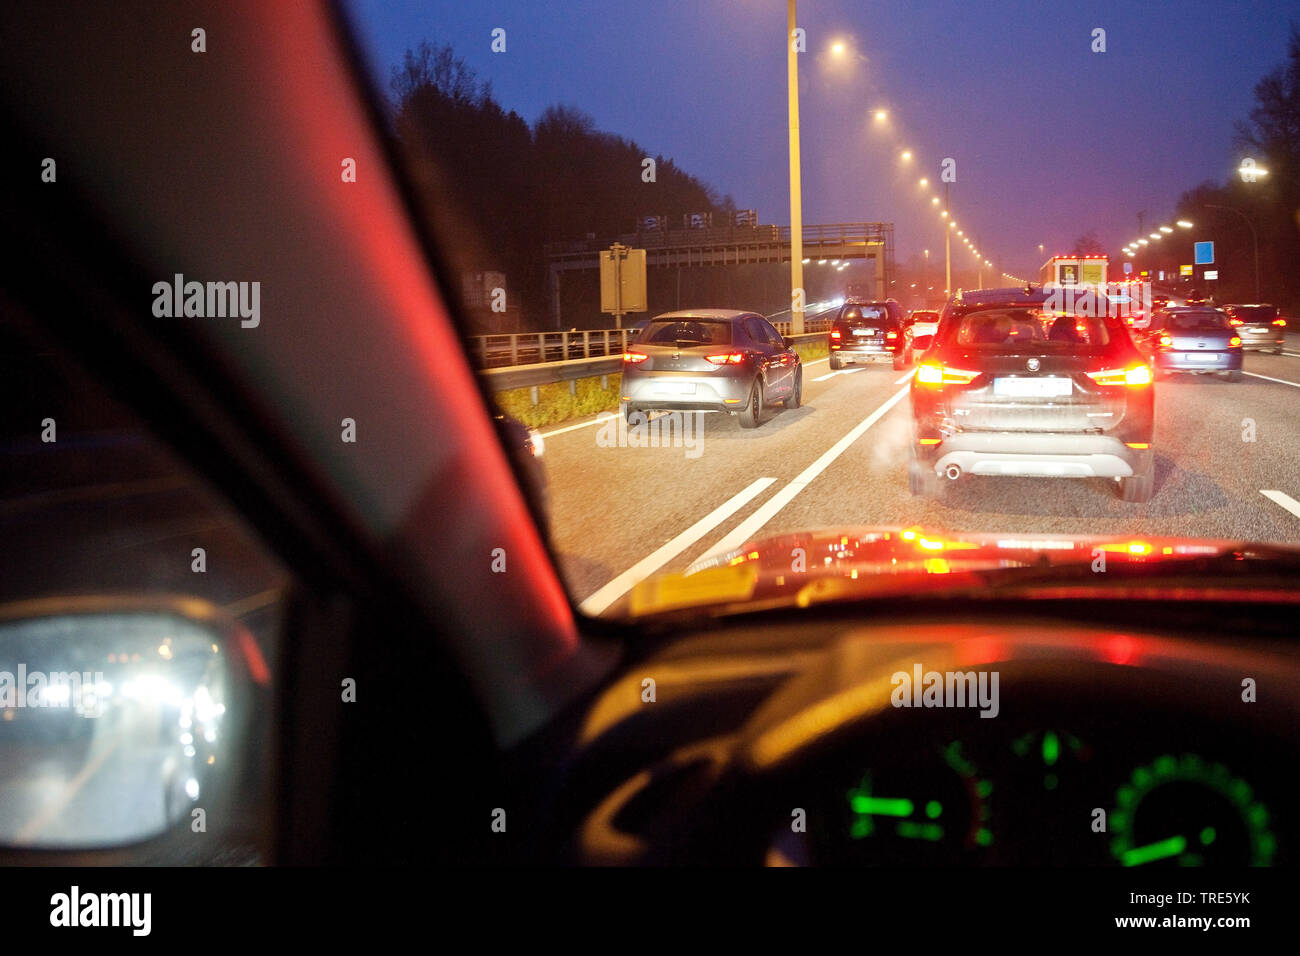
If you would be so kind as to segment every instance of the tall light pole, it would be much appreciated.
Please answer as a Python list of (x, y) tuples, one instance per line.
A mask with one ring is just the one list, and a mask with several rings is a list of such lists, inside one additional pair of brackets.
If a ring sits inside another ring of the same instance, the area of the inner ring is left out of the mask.
[(787, 47), (788, 83), (789, 147), (791, 229), (791, 275), (792, 335), (802, 334), (804, 330), (804, 304), (802, 258), (802, 224), (798, 86), (797, 54), (794, 41), (796, 27), (796, 0), (788, 0), (788, 25), (785, 41)]
[(1260, 288), (1258, 247), (1256, 231), (1251, 221), (1245, 214), (1234, 208), (1211, 204), (1203, 204), (1208, 208), (1213, 208), (1231, 212), (1241, 217), (1251, 229), (1254, 254), (1255, 286), (1255, 302), (1260, 301)]
[(951, 294), (952, 283), (951, 278), (951, 230), (948, 225), (950, 219), (949, 196), (949, 183), (945, 181), (944, 209), (946, 214), (944, 218), (945, 250), (945, 294)]

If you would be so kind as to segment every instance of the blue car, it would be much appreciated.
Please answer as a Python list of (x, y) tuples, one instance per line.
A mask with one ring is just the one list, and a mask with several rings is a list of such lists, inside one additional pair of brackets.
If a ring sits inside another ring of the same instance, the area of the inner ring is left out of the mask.
[(1139, 344), (1150, 354), (1157, 373), (1187, 372), (1198, 374), (1218, 374), (1234, 382), (1241, 380), (1243, 363), (1242, 340), (1223, 310), (1204, 307), (1181, 307), (1162, 310), (1154, 314), (1151, 325), (1139, 339)]

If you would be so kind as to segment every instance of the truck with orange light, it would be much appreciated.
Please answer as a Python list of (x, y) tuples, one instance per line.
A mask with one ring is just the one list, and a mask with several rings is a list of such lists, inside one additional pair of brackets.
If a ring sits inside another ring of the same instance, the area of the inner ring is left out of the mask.
[(1040, 284), (1045, 288), (1067, 288), (1088, 289), (1095, 293), (1104, 292), (1106, 287), (1108, 266), (1108, 255), (1058, 255), (1050, 258), (1040, 269)]

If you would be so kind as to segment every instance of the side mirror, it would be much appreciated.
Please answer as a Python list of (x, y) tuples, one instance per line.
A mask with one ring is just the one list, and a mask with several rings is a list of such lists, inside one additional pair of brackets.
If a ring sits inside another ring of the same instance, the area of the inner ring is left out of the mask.
[(782, 340), (785, 348), (790, 349), (794, 348), (794, 342), (792, 337), (786, 336), (782, 336)]
[(200, 600), (79, 597), (25, 601), (0, 607), (0, 761), (6, 784), (0, 788), (0, 849), (98, 850), (156, 839), (203, 809), (206, 826), (218, 828), (236, 778), (250, 706), (252, 682), (267, 682), (265, 665), (251, 635)]
[(931, 347), (933, 340), (933, 334), (927, 334), (914, 337), (913, 342), (913, 348), (917, 351), (923, 351), (927, 350)]

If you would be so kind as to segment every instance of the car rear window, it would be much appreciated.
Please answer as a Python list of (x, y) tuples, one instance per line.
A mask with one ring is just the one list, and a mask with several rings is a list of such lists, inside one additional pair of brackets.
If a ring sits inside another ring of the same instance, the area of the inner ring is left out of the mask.
[(1241, 306), (1231, 308), (1231, 314), (1245, 322), (1258, 323), (1271, 322), (1277, 315), (1278, 310), (1274, 306)]
[(878, 324), (890, 321), (889, 314), (886, 305), (865, 305), (846, 307), (841, 314), (840, 318), (843, 323), (860, 324), (865, 321)]
[(959, 346), (991, 351), (1018, 350), (1028, 346), (1038, 349), (1069, 351), (1102, 348), (1110, 343), (1110, 335), (1104, 318), (1021, 308), (978, 310), (962, 316), (956, 332), (956, 342)]
[(684, 320), (656, 320), (651, 322), (641, 336), (639, 341), (652, 344), (674, 344), (678, 342), (692, 342), (702, 344), (728, 344), (732, 341), (730, 320), (686, 319)]
[(1229, 330), (1231, 327), (1226, 316), (1220, 312), (1192, 312), (1172, 313), (1166, 327), (1179, 331), (1208, 331)]

